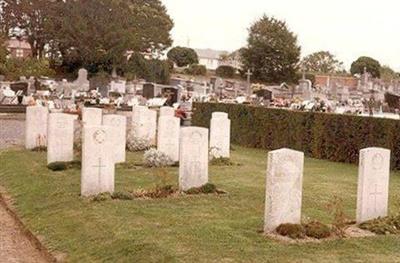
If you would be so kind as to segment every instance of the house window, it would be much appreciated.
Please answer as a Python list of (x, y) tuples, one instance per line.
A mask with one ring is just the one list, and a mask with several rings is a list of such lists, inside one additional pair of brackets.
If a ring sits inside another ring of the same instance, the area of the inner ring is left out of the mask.
[(23, 58), (24, 54), (23, 50), (21, 49), (17, 49), (16, 52), (16, 57), (19, 58)]

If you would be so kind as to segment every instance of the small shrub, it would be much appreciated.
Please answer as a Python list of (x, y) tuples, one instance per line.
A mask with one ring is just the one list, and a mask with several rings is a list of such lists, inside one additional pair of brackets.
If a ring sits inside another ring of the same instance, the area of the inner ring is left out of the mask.
[(171, 185), (166, 185), (164, 186), (159, 186), (154, 189), (155, 190), (145, 191), (139, 191), (134, 194), (135, 197), (140, 198), (150, 198), (154, 199), (165, 198), (169, 196), (170, 196), (176, 192), (176, 189)]
[(153, 148), (152, 148), (147, 151), (144, 154), (143, 158), (144, 166), (149, 167), (165, 167), (173, 165), (174, 163), (168, 155)]
[(189, 195), (206, 194), (217, 193), (218, 190), (217, 189), (215, 185), (210, 183), (208, 183), (200, 187), (195, 187), (190, 189), (186, 191), (184, 192)]
[(276, 232), (280, 235), (288, 237), (294, 239), (303, 239), (305, 236), (305, 230), (303, 226), (299, 224), (292, 224), (286, 223), (288, 224), (281, 224), (281, 225), (277, 227)]
[(362, 229), (370, 231), (378, 235), (395, 234), (400, 234), (400, 215), (396, 215), (398, 216), (384, 217), (386, 218), (380, 218), (363, 223), (358, 226)]
[(316, 221), (314, 221), (307, 224), (306, 223), (304, 227), (305, 229), (305, 234), (309, 237), (315, 238), (317, 239), (321, 239), (329, 237), (331, 234), (331, 229), (326, 225)]
[(205, 66), (203, 65), (195, 64), (193, 64), (184, 70), (184, 73), (191, 75), (196, 75), (205, 76), (207, 74), (207, 70)]
[(349, 222), (348, 218), (344, 212), (343, 200), (340, 198), (336, 196), (334, 196), (332, 200), (328, 203), (327, 208), (329, 212), (333, 217), (333, 221), (332, 224), (334, 228), (339, 236), (344, 236), (345, 234), (345, 229)]
[(210, 161), (210, 165), (215, 166), (233, 166), (234, 164), (235, 163), (231, 162), (229, 158), (224, 158), (220, 157), (222, 158), (215, 158)]
[(234, 67), (226, 65), (221, 65), (223, 66), (219, 66), (216, 70), (216, 75), (223, 78), (233, 78), (235, 76), (236, 70)]
[(93, 197), (92, 196), (92, 201), (97, 202), (101, 202), (109, 200), (111, 200), (111, 196), (110, 193), (102, 193), (97, 195)]
[(111, 195), (111, 198), (115, 200), (115, 199), (120, 200), (133, 200), (134, 198), (132, 194), (125, 192), (116, 192)]
[(47, 168), (53, 171), (63, 171), (68, 169), (68, 166), (66, 162), (54, 162), (49, 164), (48, 163)]
[(136, 152), (148, 150), (151, 146), (151, 144), (149, 140), (142, 138), (138, 138), (131, 132), (128, 133), (127, 142), (127, 147), (128, 151), (132, 152)]

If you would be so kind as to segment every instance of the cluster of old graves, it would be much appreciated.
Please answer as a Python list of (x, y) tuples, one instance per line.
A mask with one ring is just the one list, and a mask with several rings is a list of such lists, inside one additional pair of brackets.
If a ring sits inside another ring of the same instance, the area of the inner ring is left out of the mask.
[[(175, 110), (170, 107), (163, 107), (157, 112), (144, 106), (135, 106), (128, 116), (109, 114), (103, 114), (102, 109), (94, 108), (84, 108), (82, 114), (82, 120), (78, 120), (77, 116), (64, 113), (50, 113), (46, 107), (38, 106), (31, 106), (27, 108), (25, 145), (28, 150), (37, 147), (47, 147), (47, 163), (68, 162), (74, 160), (74, 137), (76, 126), (80, 126), (82, 131), (79, 135), (82, 141), (81, 165), (81, 195), (87, 197), (103, 193), (113, 193), (115, 182), (115, 164), (126, 162), (126, 141), (129, 132), (137, 138), (148, 140), (152, 145), (156, 145), (158, 150), (166, 154), (175, 162), (179, 162), (179, 190), (185, 191), (194, 187), (200, 187), (208, 183), (209, 177), (208, 169), (210, 157), (215, 158), (230, 158), (230, 145), (231, 123), (227, 113), (219, 112), (213, 112), (210, 124), (210, 129), (198, 127), (181, 127), (179, 119), (174, 116)], [(266, 176), (265, 213), (265, 234), (273, 231), (280, 225), (286, 223), (300, 224), (301, 218), (303, 170), (304, 166), (304, 153), (289, 149), (280, 149), (268, 153), (268, 166)], [(375, 218), (387, 216), (388, 207), (390, 164), (390, 150), (378, 148), (361, 149), (359, 167), (357, 201), (357, 223), (361, 223)]]

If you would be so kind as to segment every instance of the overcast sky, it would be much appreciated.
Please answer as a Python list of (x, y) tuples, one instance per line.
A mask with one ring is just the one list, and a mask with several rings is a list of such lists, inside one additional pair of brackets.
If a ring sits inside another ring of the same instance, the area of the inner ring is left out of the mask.
[(292, 31), (296, 33), (304, 56), (316, 51), (329, 50), (349, 67), (352, 61), (363, 55), (371, 56), (379, 60), (380, 62), (400, 71), (400, 0), (381, 0), (377, 1), (357, 0), (338, 0), (332, 1), (320, 0), (194, 0), (162, 0), (175, 24), (172, 34), (176, 45), (187, 46), (188, 42), (192, 48), (208, 48), (231, 51), (235, 50), (245, 45), (249, 26), (265, 13), (266, 14), (286, 21)]

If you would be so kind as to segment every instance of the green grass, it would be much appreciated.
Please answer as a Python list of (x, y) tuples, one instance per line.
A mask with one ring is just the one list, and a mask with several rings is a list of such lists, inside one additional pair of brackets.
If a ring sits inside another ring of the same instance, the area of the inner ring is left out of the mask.
[[(236, 147), (231, 160), (242, 166), (210, 166), (210, 181), (230, 194), (219, 196), (214, 195), (147, 200), (91, 202), (80, 197), (80, 171), (76, 169), (59, 172), (52, 172), (46, 168), (45, 153), (40, 153), (12, 150), (0, 153), (0, 182), (16, 200), (16, 208), (21, 218), (34, 233), (43, 237), (45, 245), (51, 250), (66, 253), (69, 262), (258, 262), (400, 262), (400, 237), (392, 236), (382, 236), (370, 238), (337, 240), (316, 244), (282, 244), (269, 239), (258, 232), (263, 226), (266, 159), (266, 151)], [(355, 215), (356, 197), (357, 167), (353, 165), (335, 163), (306, 158), (304, 177), (303, 217), (330, 223), (332, 219), (325, 207), (334, 194), (344, 199), (345, 213), (354, 219)], [(138, 189), (152, 189), (160, 180), (155, 174), (157, 170), (140, 167), (130, 170), (119, 167), (116, 172), (116, 191), (130, 191)], [(392, 214), (399, 210), (394, 206), (400, 195), (400, 173), (393, 173), (391, 177), (390, 208)], [(169, 168), (167, 183), (177, 184), (177, 168)], [(130, 161), (141, 162), (141, 154), (128, 154)]]

